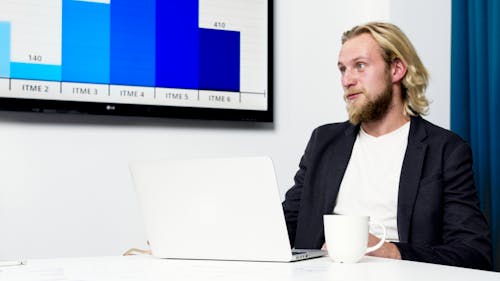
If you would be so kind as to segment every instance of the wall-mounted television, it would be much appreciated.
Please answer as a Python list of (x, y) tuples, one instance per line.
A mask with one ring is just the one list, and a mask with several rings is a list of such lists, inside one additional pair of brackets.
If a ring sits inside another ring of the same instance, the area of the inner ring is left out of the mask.
[(273, 7), (272, 0), (36, 0), (0, 1), (0, 109), (26, 111), (148, 116), (183, 118), (260, 121), (273, 122), (273, 93), (272, 89), (273, 69)]

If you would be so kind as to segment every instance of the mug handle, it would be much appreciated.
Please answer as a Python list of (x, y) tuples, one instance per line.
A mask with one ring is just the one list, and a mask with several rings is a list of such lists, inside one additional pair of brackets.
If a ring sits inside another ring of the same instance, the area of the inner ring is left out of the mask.
[(379, 242), (375, 245), (371, 247), (368, 247), (365, 253), (366, 254), (374, 251), (378, 249), (382, 246), (385, 241), (386, 235), (386, 229), (384, 225), (380, 223), (370, 221), (369, 224), (372, 225), (376, 225), (380, 226), (383, 230), (383, 236)]

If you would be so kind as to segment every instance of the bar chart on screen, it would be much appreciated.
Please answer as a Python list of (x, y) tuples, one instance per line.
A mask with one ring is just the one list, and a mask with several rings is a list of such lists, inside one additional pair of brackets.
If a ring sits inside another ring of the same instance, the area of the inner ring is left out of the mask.
[(120, 103), (259, 110), (267, 110), (268, 64), (267, 35), (267, 0), (92, 0), (2, 0), (0, 4), (0, 97)]

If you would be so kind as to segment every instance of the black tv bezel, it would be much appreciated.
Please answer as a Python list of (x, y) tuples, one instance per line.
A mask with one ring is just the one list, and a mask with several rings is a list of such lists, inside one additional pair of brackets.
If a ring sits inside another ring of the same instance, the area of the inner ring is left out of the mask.
[(245, 121), (262, 122), (274, 122), (274, 85), (273, 81), (274, 75), (274, 42), (274, 9), (273, 0), (268, 0), (268, 67), (267, 110), (218, 109), (214, 108), (189, 107), (175, 106), (153, 105), (115, 103), (97, 102), (71, 101), (36, 99), (4, 97), (0, 97), (0, 110), (32, 112), (51, 112), (71, 114), (113, 115), (122, 116), (135, 116), (150, 117), (211, 120)]

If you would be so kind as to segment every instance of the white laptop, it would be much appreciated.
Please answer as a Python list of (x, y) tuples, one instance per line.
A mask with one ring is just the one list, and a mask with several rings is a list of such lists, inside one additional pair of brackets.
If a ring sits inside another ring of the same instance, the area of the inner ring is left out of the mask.
[(153, 255), (162, 258), (267, 261), (294, 261), (309, 258), (323, 256), (326, 252), (318, 250), (291, 250), (272, 161), (267, 157), (251, 157), (247, 158), (230, 158), (152, 161), (131, 163), (130, 166), (145, 224), (147, 236)]

